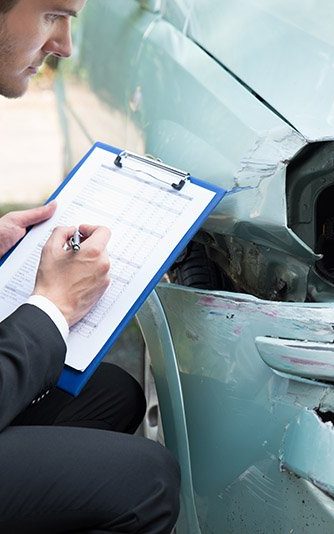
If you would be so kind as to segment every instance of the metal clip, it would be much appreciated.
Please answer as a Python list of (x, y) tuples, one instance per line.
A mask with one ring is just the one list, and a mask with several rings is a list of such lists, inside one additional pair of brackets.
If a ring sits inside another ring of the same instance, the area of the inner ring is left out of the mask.
[(167, 165), (157, 160), (131, 153), (127, 151), (124, 151), (117, 155), (114, 164), (119, 168), (123, 168), (126, 159), (131, 159), (137, 162), (154, 168), (155, 169), (166, 172), (172, 175), (176, 176), (180, 179), (178, 183), (171, 183), (167, 181), (161, 179), (154, 175), (150, 174), (150, 176), (163, 183), (170, 185), (174, 190), (180, 191), (183, 187), (190, 176), (190, 174), (175, 168)]

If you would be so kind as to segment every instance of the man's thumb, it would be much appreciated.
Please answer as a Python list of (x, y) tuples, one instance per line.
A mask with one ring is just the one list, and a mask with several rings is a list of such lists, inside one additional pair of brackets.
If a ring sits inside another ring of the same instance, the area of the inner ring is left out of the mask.
[(16, 212), (15, 214), (20, 225), (25, 228), (39, 223), (49, 219), (54, 213), (56, 209), (56, 203), (57, 202), (53, 201), (45, 205), (35, 208), (30, 209)]

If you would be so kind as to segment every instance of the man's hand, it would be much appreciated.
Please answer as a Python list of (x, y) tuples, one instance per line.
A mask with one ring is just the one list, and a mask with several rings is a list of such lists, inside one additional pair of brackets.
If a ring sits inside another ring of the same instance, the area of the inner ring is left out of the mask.
[(86, 315), (92, 307), (103, 294), (109, 285), (109, 274), (110, 264), (106, 248), (108, 242), (110, 238), (110, 232), (108, 228), (100, 226), (81, 225), (79, 229), (86, 239), (82, 241), (78, 252), (71, 250), (64, 251), (64, 244), (68, 241), (75, 231), (75, 227), (59, 227), (55, 229), (43, 249), (35, 285), (34, 294), (45, 296), (57, 306), (66, 318), (70, 327)]
[(26, 229), (31, 226), (49, 219), (54, 214), (56, 207), (56, 202), (52, 202), (44, 206), (21, 211), (14, 211), (7, 214), (0, 218), (0, 258), (13, 247), (26, 233)]

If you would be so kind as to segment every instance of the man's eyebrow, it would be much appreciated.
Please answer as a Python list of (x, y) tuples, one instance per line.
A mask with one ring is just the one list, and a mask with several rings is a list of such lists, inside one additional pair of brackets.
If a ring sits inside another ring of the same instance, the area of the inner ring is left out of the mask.
[(73, 17), (77, 18), (78, 14), (76, 11), (62, 7), (61, 8), (53, 7), (52, 10), (52, 12), (60, 15), (65, 15)]

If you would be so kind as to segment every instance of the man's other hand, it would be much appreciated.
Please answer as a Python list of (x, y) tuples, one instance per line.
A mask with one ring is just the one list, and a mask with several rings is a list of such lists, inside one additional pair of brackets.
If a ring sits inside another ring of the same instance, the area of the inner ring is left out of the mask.
[(55, 304), (64, 315), (69, 325), (73, 325), (85, 316), (106, 290), (110, 282), (109, 275), (110, 264), (106, 248), (110, 237), (110, 232), (108, 228), (100, 226), (81, 225), (79, 229), (84, 238), (78, 251), (64, 250), (64, 244), (68, 242), (76, 228), (72, 227), (59, 227), (55, 229), (43, 249), (36, 279), (34, 294), (45, 296)]
[(52, 202), (44, 206), (20, 211), (14, 211), (7, 214), (0, 218), (0, 258), (11, 249), (26, 233), (26, 229), (31, 226), (47, 220), (54, 214), (56, 207), (56, 202)]

